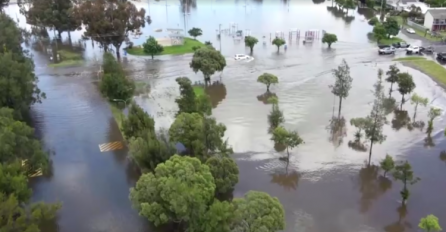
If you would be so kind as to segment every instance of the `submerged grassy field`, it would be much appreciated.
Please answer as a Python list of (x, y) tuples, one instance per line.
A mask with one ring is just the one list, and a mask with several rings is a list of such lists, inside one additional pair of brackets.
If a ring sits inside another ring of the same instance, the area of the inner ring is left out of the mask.
[[(198, 47), (205, 46), (203, 43), (197, 40), (189, 38), (184, 38), (184, 45), (166, 46), (164, 47), (164, 51), (160, 54), (158, 55), (179, 55), (183, 54), (192, 53), (194, 52), (193, 47)], [(145, 53), (143, 48), (142, 45), (140, 46), (134, 47), (130, 49), (127, 49), (128, 54), (142, 56), (149, 56), (151, 55)]]
[(83, 65), (84, 61), (82, 55), (78, 53), (72, 51), (62, 49), (57, 51), (58, 55), (59, 54), (61, 61), (61, 62), (56, 63), (52, 63), (47, 66), (55, 68), (61, 67), (63, 67), (78, 66)]

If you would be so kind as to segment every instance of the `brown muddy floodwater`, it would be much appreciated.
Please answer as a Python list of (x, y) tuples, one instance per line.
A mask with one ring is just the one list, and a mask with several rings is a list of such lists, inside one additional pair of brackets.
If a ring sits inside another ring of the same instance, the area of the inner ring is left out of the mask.
[[(411, 194), (407, 207), (401, 208), (400, 196), (401, 184), (381, 177), (377, 168), (364, 168), (368, 153), (352, 150), (347, 143), (353, 139), (354, 128), (348, 124), (340, 137), (332, 138), (327, 128), (336, 102), (328, 87), (334, 82), (331, 72), (344, 58), (351, 67), (353, 87), (343, 105), (342, 114), (347, 122), (352, 118), (365, 116), (371, 111), (372, 92), (378, 68), (387, 69), (393, 57), (378, 57), (375, 47), (367, 41), (366, 34), (372, 30), (361, 14), (370, 17), (373, 13), (355, 10), (349, 13), (354, 19), (326, 9), (332, 2), (304, 1), (281, 2), (265, 1), (246, 1), (224, 2), (203, 0), (190, 4), (186, 11), (175, 1), (136, 4), (147, 9), (154, 23), (143, 30), (144, 36), (131, 39), (138, 45), (149, 35), (164, 36), (165, 31), (155, 35), (155, 29), (201, 27), (205, 33), (199, 40), (209, 40), (219, 49), (215, 31), (221, 23), (223, 29), (236, 22), (241, 30), (247, 30), (260, 39), (254, 50), (254, 60), (237, 62), (232, 58), (235, 53), (246, 53), (244, 45), (225, 35), (222, 40), (222, 52), (227, 58), (227, 66), (222, 74), (216, 74), (212, 78), (221, 82), (207, 89), (214, 104), (213, 116), (227, 127), (226, 137), (235, 151), (234, 158), (240, 167), (240, 180), (234, 192), (234, 197), (240, 197), (250, 190), (264, 191), (279, 198), (286, 211), (287, 231), (320, 232), (417, 231), (418, 219), (432, 213), (443, 222), (446, 217), (446, 162), (439, 155), (446, 147), (442, 134), (446, 123), (443, 115), (435, 120), (432, 141), (425, 141), (425, 133), (418, 129), (399, 128), (400, 120), (392, 120), (395, 114), (388, 114), (389, 124), (384, 128), (387, 139), (383, 144), (374, 146), (372, 163), (377, 164), (387, 153), (399, 160), (409, 160), (421, 181), (410, 188)], [(107, 104), (96, 89), (95, 60), (101, 53), (97, 46), (93, 48), (87, 41), (84, 56), (88, 61), (86, 67), (53, 70), (45, 67), (49, 57), (35, 52), (36, 72), (40, 79), (39, 86), (47, 95), (47, 100), (33, 108), (36, 127), (46, 145), (54, 154), (52, 176), (36, 178), (32, 182), (35, 200), (60, 201), (64, 204), (57, 221), (45, 228), (44, 232), (103, 232), (127, 232), (152, 231), (144, 218), (139, 217), (131, 207), (128, 198), (128, 189), (133, 186), (138, 177), (126, 159), (127, 150), (100, 153), (98, 144), (122, 140)], [(202, 75), (193, 73), (188, 64), (192, 55), (163, 57), (153, 60), (143, 57), (125, 57), (124, 62), (134, 78), (151, 84), (151, 93), (138, 96), (134, 99), (154, 117), (158, 128), (168, 128), (173, 121), (176, 108), (174, 101), (179, 92), (174, 78), (185, 75), (195, 81), (202, 81)], [(278, 97), (286, 119), (284, 127), (298, 131), (305, 143), (293, 151), (289, 166), (279, 160), (283, 152), (276, 151), (268, 133), (267, 115), (272, 107), (262, 102), (265, 86), (256, 82), (257, 77), (266, 71), (278, 76), (281, 83), (271, 89)], [(279, 31), (288, 32), (290, 28), (324, 30), (337, 34), (339, 41), (329, 50), (318, 41), (304, 46), (301, 41), (289, 41), (288, 51), (277, 53), (276, 48), (269, 45), (269, 33)], [(415, 92), (430, 99), (433, 106), (446, 108), (446, 93), (433, 80), (418, 71), (399, 65), (400, 70), (411, 72), (417, 85)], [(416, 119), (426, 121), (428, 108), (419, 107)], [(5, 10), (14, 17), (18, 14), (16, 5)], [(412, 115), (413, 108), (408, 101), (403, 107)], [(82, 32), (74, 32), (72, 38), (77, 40)], [(396, 92), (392, 95), (399, 101), (401, 96)], [(20, 26), (26, 26), (20, 15)]]

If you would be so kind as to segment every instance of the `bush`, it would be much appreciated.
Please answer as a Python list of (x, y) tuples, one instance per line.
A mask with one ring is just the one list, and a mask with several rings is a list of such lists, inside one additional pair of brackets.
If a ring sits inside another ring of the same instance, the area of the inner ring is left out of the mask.
[(373, 26), (377, 24), (378, 22), (379, 24), (379, 19), (376, 17), (374, 17), (370, 19), (368, 23), (368, 24)]

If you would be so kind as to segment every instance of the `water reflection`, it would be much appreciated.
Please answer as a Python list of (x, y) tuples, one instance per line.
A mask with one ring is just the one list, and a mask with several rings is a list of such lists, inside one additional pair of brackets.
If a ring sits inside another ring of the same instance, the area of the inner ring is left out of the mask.
[(397, 110), (398, 110), (398, 106), (397, 106), (395, 98), (391, 97), (387, 97), (389, 98), (385, 98), (383, 102), (383, 105), (386, 116), (387, 115)]
[(346, 119), (342, 116), (339, 118), (333, 115), (332, 119), (329, 120), (329, 124), (327, 128), (330, 134), (329, 136), (329, 140), (335, 147), (339, 147), (343, 142), (343, 138), (347, 136)]
[(299, 180), (301, 176), (297, 171), (292, 170), (288, 170), (288, 166), (289, 164), (288, 161), (285, 170), (279, 171), (275, 173), (271, 174), (271, 183), (277, 184), (283, 187), (286, 191), (296, 190), (298, 185)]
[(392, 128), (398, 131), (399, 130), (404, 127), (408, 128), (409, 130), (413, 129), (411, 126), (411, 119), (409, 116), (407, 111), (403, 110), (394, 110), (394, 117), (391, 122)]
[(360, 209), (362, 213), (367, 212), (370, 208), (374, 200), (375, 200), (383, 194), (392, 187), (392, 182), (385, 177), (379, 175), (379, 167), (375, 165), (366, 165), (359, 170), (358, 180), (359, 184), (359, 189), (361, 194), (360, 203)]
[(205, 88), (205, 92), (207, 93), (211, 100), (212, 107), (215, 108), (226, 98), (227, 92), (226, 87), (224, 83), (218, 81), (214, 81), (211, 85), (209, 85)]
[(433, 137), (432, 139), (431, 135), (428, 134), (426, 138), (424, 140), (424, 147), (426, 148), (430, 148), (435, 146), (436, 145), (433, 140)]
[(375, 14), (374, 10), (373, 10), (369, 8), (363, 8), (359, 7), (357, 8), (357, 12), (359, 15), (363, 15), (367, 20), (369, 20), (375, 16)]
[(264, 102), (262, 103), (265, 104), (271, 104), (268, 101), (268, 100), (270, 97), (274, 97), (278, 98), (277, 97), (276, 93), (270, 92), (269, 93), (268, 91), (263, 94), (257, 96), (258, 101)]
[(384, 230), (387, 232), (405, 232), (407, 227), (408, 231), (412, 231), (412, 227), (410, 223), (409, 223), (404, 220), (407, 214), (407, 207), (404, 205), (402, 205), (397, 208), (398, 215), (398, 219), (396, 222), (384, 227)]
[(314, 4), (320, 4), (325, 2), (325, 0), (312, 0)]
[(440, 160), (446, 163), (446, 151), (442, 151), (439, 156)]
[(335, 6), (334, 7), (330, 6), (327, 6), (327, 11), (331, 13), (334, 17), (338, 18), (342, 18), (347, 24), (351, 23), (355, 18), (355, 17), (348, 14), (348, 12), (344, 11), (345, 10), (339, 8)]

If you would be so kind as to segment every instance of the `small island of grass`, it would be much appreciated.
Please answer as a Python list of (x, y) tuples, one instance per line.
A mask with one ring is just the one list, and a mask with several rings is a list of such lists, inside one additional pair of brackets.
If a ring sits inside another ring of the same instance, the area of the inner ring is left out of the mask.
[(193, 86), (194, 94), (195, 92), (196, 97), (198, 97), (204, 94), (205, 94), (204, 87), (200, 86)]
[[(158, 55), (179, 55), (183, 54), (192, 53), (194, 52), (193, 47), (200, 47), (205, 46), (203, 43), (197, 40), (190, 38), (184, 38), (184, 44), (182, 45), (164, 46), (164, 51)], [(142, 45), (141, 45), (128, 49), (127, 50), (128, 54), (142, 56), (149, 56), (151, 55), (145, 53), (143, 48)]]
[[(381, 45), (391, 45), (398, 42), (405, 42), (404, 40), (394, 36), (395, 37), (389, 38), (381, 39), (378, 44)], [(370, 41), (376, 42), (376, 40), (373, 35), (373, 33), (368, 33), (368, 37)]]
[(84, 61), (82, 55), (71, 51), (60, 49), (62, 50), (58, 50), (59, 57), (61, 60), (60, 62), (56, 63), (52, 63), (47, 66), (55, 68), (59, 67), (63, 67), (78, 66), (83, 65)]
[(397, 58), (393, 60), (395, 61), (399, 61), (408, 66), (418, 70), (424, 73), (432, 78), (437, 81), (444, 86), (446, 86), (446, 70), (443, 66), (432, 60), (427, 60), (426, 58), (418, 56), (410, 56), (412, 57), (407, 57)]

